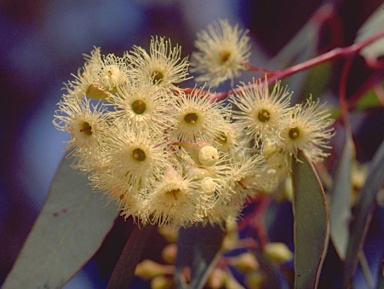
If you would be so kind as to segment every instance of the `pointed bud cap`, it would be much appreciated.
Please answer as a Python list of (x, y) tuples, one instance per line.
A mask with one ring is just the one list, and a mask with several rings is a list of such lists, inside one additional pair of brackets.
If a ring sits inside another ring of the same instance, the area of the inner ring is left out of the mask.
[(177, 145), (183, 147), (189, 154), (198, 166), (212, 166), (217, 163), (218, 157), (218, 153), (217, 149), (212, 146), (210, 142), (202, 141), (197, 143), (179, 142), (175, 142), (172, 144)]

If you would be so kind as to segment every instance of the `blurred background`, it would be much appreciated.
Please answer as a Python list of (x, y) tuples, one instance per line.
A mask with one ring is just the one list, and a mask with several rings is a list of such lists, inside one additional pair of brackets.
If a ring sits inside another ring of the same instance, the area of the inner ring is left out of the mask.
[[(269, 69), (276, 69), (302, 61), (333, 48), (352, 44), (362, 23), (382, 4), (381, 0), (316, 1), (298, 0), (87, 0), (38, 0), (34, 1), (18, 0), (0, 0), (0, 99), (1, 103), (0, 118), (0, 237), (0, 286), (10, 270), (46, 198), (51, 180), (64, 153), (66, 134), (56, 130), (52, 124), (53, 115), (62, 93), (61, 88), (84, 63), (83, 54), (88, 54), (95, 47), (101, 47), (102, 54), (113, 53), (120, 56), (134, 44), (148, 49), (151, 35), (167, 36), (182, 46), (182, 57), (186, 56), (192, 52), (196, 33), (218, 18), (228, 18), (232, 24), (239, 23), (240, 27), (249, 28), (253, 43), (251, 63)], [(111, 233), (107, 243), (117, 252), (111, 253), (102, 247), (98, 255), (64, 288), (105, 288), (110, 273), (124, 243), (119, 234), (123, 234), (127, 238), (131, 225), (120, 222)], [(361, 142), (362, 149), (357, 154), (362, 161), (368, 161), (384, 136), (382, 125), (384, 121), (382, 109), (366, 119), (369, 125), (362, 129), (357, 128), (356, 135), (374, 135), (369, 142)], [(351, 95), (370, 74), (358, 60), (354, 65), (361, 65), (358, 75), (351, 75), (349, 91)], [(332, 102), (332, 91), (336, 91), (340, 69), (336, 63), (332, 69), (332, 77), (326, 90)], [(291, 78), (293, 89), (298, 95), (306, 92), (300, 79)], [(287, 49), (286, 44), (296, 35), (296, 44)], [(311, 18), (311, 30), (303, 30), (304, 25)], [(245, 81), (251, 80), (252, 74), (245, 74), (241, 78)], [(291, 51), (303, 51), (300, 58)], [(183, 86), (194, 85), (191, 81)], [(218, 90), (229, 87), (225, 85)]]

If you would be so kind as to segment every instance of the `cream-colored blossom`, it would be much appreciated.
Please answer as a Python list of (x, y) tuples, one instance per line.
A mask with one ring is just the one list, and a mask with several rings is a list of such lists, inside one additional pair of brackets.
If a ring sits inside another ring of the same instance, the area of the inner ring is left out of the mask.
[(254, 197), (257, 193), (258, 188), (259, 190), (260, 175), (260, 171), (264, 165), (262, 156), (258, 155), (254, 155), (250, 157), (241, 161), (236, 162), (232, 171), (231, 181), (233, 182), (233, 189), (234, 193), (239, 195), (239, 197), (243, 199), (250, 197)]
[(225, 196), (220, 196), (218, 195), (214, 202), (212, 202), (211, 206), (208, 206), (201, 209), (204, 216), (204, 220), (203, 224), (208, 224), (206, 223), (222, 225), (227, 221), (237, 220), (240, 214), (241, 208), (242, 210), (243, 205), (236, 201), (233, 201)]
[(128, 81), (127, 77), (128, 69), (123, 59), (123, 58), (115, 56), (114, 54), (109, 54), (105, 56), (101, 54), (100, 48), (95, 48), (90, 55), (85, 55), (86, 61), (82, 69), (78, 70), (78, 75), (72, 75), (76, 78), (67, 84), (67, 89), (71, 94), (75, 95), (79, 98), (86, 96), (96, 99), (106, 100), (111, 93), (116, 93), (118, 87), (123, 86)]
[(202, 216), (197, 209), (200, 206), (205, 202), (206, 197), (197, 189), (198, 187), (196, 182), (181, 175), (171, 167), (168, 167), (166, 172), (160, 180), (154, 184), (152, 192), (149, 192), (147, 206), (150, 216), (149, 222), (156, 224), (160, 226), (170, 224), (178, 226), (187, 226), (202, 221)]
[(79, 169), (89, 171), (100, 165), (98, 162), (101, 161), (101, 154), (106, 150), (106, 140), (109, 134), (109, 120), (108, 115), (105, 114), (105, 109), (100, 102), (91, 105), (91, 99), (85, 98), (79, 99), (70, 95), (66, 95), (58, 104), (59, 109), (55, 113), (53, 123), (59, 130), (65, 131), (70, 134), (71, 138), (68, 142), (66, 149), (75, 157), (74, 166)]
[(320, 105), (318, 100), (314, 101), (312, 98), (308, 98), (305, 104), (296, 106), (290, 115), (288, 115), (285, 119), (281, 134), (282, 142), (282, 147), (284, 151), (296, 157), (299, 151), (303, 151), (311, 161), (315, 162), (320, 161), (325, 157), (329, 155), (329, 153), (323, 150), (331, 148), (328, 143), (333, 134), (333, 127), (331, 126), (334, 121), (326, 109), (324, 109), (324, 105)]
[(248, 62), (250, 54), (250, 47), (249, 38), (246, 31), (239, 28), (238, 25), (231, 26), (227, 20), (219, 20), (218, 22), (208, 26), (207, 30), (197, 34), (197, 39), (195, 42), (198, 51), (192, 53), (191, 66), (191, 71), (200, 74), (195, 80), (199, 82), (207, 82), (212, 86), (216, 86), (228, 79), (231, 79), (233, 85), (233, 79), (239, 76), (241, 71), (246, 69), (245, 63)]
[(134, 190), (138, 190), (149, 187), (163, 171), (166, 165), (166, 161), (169, 157), (165, 146), (160, 136), (153, 133), (149, 134), (149, 132), (144, 130), (139, 131), (135, 131), (125, 123), (121, 124), (115, 122), (115, 126), (110, 136), (110, 147), (106, 154), (106, 158), (108, 162), (109, 166), (103, 177), (107, 183), (110, 175), (118, 178), (121, 185)]
[[(75, 79), (67, 84), (67, 90), (58, 106), (53, 123), (57, 128), (70, 134), (71, 138), (68, 143), (69, 157), (74, 157), (74, 167), (88, 174), (88, 178), (94, 189), (103, 192), (109, 201), (113, 200), (124, 218), (130, 217), (144, 224), (187, 226), (210, 223), (223, 225), (227, 220), (236, 220), (240, 214), (245, 202), (259, 191), (272, 192), (289, 174), (291, 157), (302, 151), (313, 161), (319, 161), (327, 155), (328, 142), (333, 134), (332, 123), (323, 107), (310, 98), (305, 104), (290, 108), (290, 93), (278, 83), (269, 91), (267, 79), (242, 85), (230, 99), (229, 104), (223, 101), (214, 102), (209, 88), (180, 89), (177, 85), (188, 78), (188, 58), (181, 59), (181, 48), (177, 45), (173, 47), (170, 41), (160, 37), (152, 38), (149, 54), (137, 45), (121, 58), (111, 54), (103, 56), (98, 47), (93, 50)], [(243, 69), (249, 55), (248, 35), (236, 26), (232, 28), (226, 20), (221, 20), (199, 35), (196, 43), (200, 51), (194, 54), (196, 72), (203, 73), (198, 80), (211, 82), (215, 86), (227, 79), (233, 80)], [(239, 109), (233, 112), (232, 105)]]
[(132, 51), (124, 55), (125, 60), (131, 69), (130, 74), (135, 80), (144, 81), (162, 88), (179, 90), (179, 89), (176, 85), (188, 79), (188, 68), (189, 64), (187, 58), (181, 58), (181, 47), (177, 45), (172, 48), (171, 40), (167, 40), (163, 37), (155, 37), (151, 39), (149, 54), (145, 49), (138, 46), (134, 46)]
[(115, 111), (111, 113), (111, 117), (124, 121), (135, 130), (152, 130), (159, 134), (171, 126), (174, 125), (175, 121), (171, 116), (172, 101), (173, 97), (171, 92), (163, 90), (144, 82), (136, 82), (134, 83), (130, 83), (119, 89), (119, 93), (110, 98), (112, 101)]
[(263, 165), (258, 172), (259, 176), (257, 185), (259, 190), (265, 193), (270, 193), (276, 190), (279, 184), (283, 181), (289, 176), (290, 172), (290, 164), (289, 159), (286, 153), (280, 150), (280, 148), (275, 146), (268, 143), (264, 143), (262, 152), (263, 158)]
[(239, 110), (233, 111), (234, 116), (232, 117), (236, 120), (236, 124), (243, 133), (243, 137), (251, 141), (255, 142), (255, 145), (259, 145), (259, 141), (267, 141), (271, 143), (276, 144), (280, 142), (280, 132), (285, 120), (285, 116), (290, 110), (290, 100), (291, 94), (286, 88), (282, 88), (279, 82), (277, 82), (271, 91), (269, 91), (267, 79), (265, 81), (259, 80), (251, 84), (241, 86), (239, 93), (236, 93), (230, 100)]
[(219, 137), (220, 129), (226, 121), (222, 114), (225, 109), (221, 107), (221, 103), (216, 102), (212, 103), (210, 101), (210, 93), (202, 89), (194, 89), (190, 94), (181, 96), (176, 102), (174, 109), (174, 117), (176, 120), (176, 126), (173, 128), (172, 137), (175, 141), (188, 142), (192, 142), (205, 141), (212, 142)]

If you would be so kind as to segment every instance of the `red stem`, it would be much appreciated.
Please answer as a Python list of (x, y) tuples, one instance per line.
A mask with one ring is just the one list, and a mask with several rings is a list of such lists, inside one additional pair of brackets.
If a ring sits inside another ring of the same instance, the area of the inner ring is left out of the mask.
[(249, 71), (264, 73), (269, 74), (274, 74), (275, 72), (276, 71), (272, 71), (259, 67), (257, 67), (249, 63), (244, 63), (244, 64)]
[[(272, 76), (268, 78), (268, 84), (271, 84), (278, 80), (282, 79), (299, 72), (325, 62), (337, 59), (343, 57), (351, 57), (357, 54), (361, 49), (384, 36), (384, 30), (364, 40), (347, 47), (341, 48), (336, 48), (326, 53), (301, 63), (288, 68), (277, 71), (269, 74)], [(219, 101), (224, 99), (228, 97), (232, 93), (236, 93), (240, 91), (240, 88), (236, 88), (234, 89), (218, 93), (212, 97), (211, 102)], [(251, 86), (258, 85), (254, 82), (249, 84), (248, 87), (253, 87)]]

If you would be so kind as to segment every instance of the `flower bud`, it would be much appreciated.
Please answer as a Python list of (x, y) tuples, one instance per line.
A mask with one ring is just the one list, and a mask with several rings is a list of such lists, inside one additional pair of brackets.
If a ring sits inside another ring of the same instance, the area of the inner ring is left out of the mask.
[(177, 231), (174, 227), (168, 226), (163, 226), (158, 228), (159, 233), (169, 242), (176, 242), (177, 240)]
[(193, 160), (198, 166), (210, 166), (215, 165), (218, 159), (218, 153), (217, 149), (213, 147), (210, 143), (205, 141), (202, 141), (197, 143), (178, 142), (174, 142), (173, 145), (177, 145), (182, 147), (186, 150)]
[(172, 179), (177, 179), (182, 180), (182, 176), (180, 176), (180, 174), (176, 172), (176, 171), (170, 164), (166, 169), (165, 174), (167, 178)]
[(247, 288), (254, 289), (259, 289), (263, 288), (263, 285), (266, 279), (264, 275), (259, 271), (255, 272), (252, 272), (248, 273), (245, 277), (245, 283), (247, 286)]
[(154, 278), (154, 277), (162, 275), (166, 273), (166, 269), (164, 265), (158, 263), (148, 259), (147, 259), (145, 260), (144, 260), (136, 266), (135, 273), (135, 275), (143, 279), (148, 280)]
[(173, 283), (171, 279), (164, 276), (155, 276), (151, 281), (151, 289), (168, 289), (173, 288)]
[(201, 185), (202, 191), (208, 195), (212, 195), (215, 191), (216, 187), (216, 184), (211, 177), (206, 177), (201, 180)]
[(212, 173), (209, 171), (207, 169), (198, 167), (192, 164), (186, 163), (184, 163), (184, 168), (187, 172), (187, 175), (195, 179), (203, 179), (210, 176)]
[(164, 248), (162, 252), (162, 256), (165, 261), (170, 264), (173, 264), (175, 261), (177, 252), (177, 248), (176, 244), (169, 244)]
[(236, 280), (232, 274), (228, 274), (225, 280), (225, 288), (238, 289), (244, 289), (244, 287)]
[(221, 250), (224, 251), (229, 251), (234, 249), (237, 248), (237, 244), (238, 240), (237, 236), (234, 235), (230, 236), (226, 235), (222, 243)]
[(217, 289), (222, 288), (225, 282), (226, 277), (226, 273), (221, 269), (215, 268), (210, 275), (207, 281), (207, 284), (208, 288)]
[(263, 255), (267, 258), (273, 262), (278, 263), (286, 262), (292, 260), (293, 256), (292, 252), (289, 249), (285, 244), (280, 242), (275, 242), (277, 243), (270, 243), (265, 246), (263, 251)]
[(199, 162), (204, 166), (211, 166), (215, 165), (218, 160), (218, 153), (217, 149), (212, 146), (204, 146), (199, 150), (198, 157)]
[(93, 85), (90, 85), (87, 90), (86, 93), (86, 95), (90, 98), (98, 100), (107, 101), (109, 94), (103, 90)]
[(256, 259), (255, 255), (249, 252), (246, 252), (232, 259), (231, 264), (232, 265), (238, 268), (239, 270), (240, 271), (244, 273), (257, 270), (259, 268), (259, 264)]

